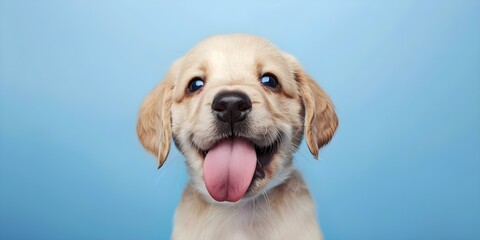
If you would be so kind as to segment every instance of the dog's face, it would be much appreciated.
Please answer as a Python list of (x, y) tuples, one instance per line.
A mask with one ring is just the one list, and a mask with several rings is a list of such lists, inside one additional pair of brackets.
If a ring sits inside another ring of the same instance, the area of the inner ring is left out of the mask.
[(300, 143), (305, 129), (307, 143), (312, 154), (317, 157), (319, 149), (331, 139), (337, 126), (337, 119), (331, 101), (323, 91), (303, 70), (297, 61), (289, 55), (280, 51), (264, 39), (246, 35), (228, 35), (209, 38), (199, 44), (186, 55), (174, 63), (167, 76), (146, 98), (140, 110), (137, 129), (140, 140), (147, 150), (157, 155), (160, 167), (167, 157), (172, 136), (176, 145), (185, 157), (195, 188), (218, 201), (235, 201), (253, 198), (282, 182), (291, 172), (292, 155)]

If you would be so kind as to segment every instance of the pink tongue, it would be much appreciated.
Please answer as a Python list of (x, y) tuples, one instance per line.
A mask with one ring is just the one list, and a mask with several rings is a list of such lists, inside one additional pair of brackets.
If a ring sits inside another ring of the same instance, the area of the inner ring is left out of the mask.
[(247, 141), (239, 138), (232, 139), (227, 139), (220, 142), (207, 153), (203, 167), (203, 177), (208, 191), (213, 198), (218, 201), (225, 201), (236, 202), (242, 198), (250, 185), (256, 166), (256, 153), (253, 145)]

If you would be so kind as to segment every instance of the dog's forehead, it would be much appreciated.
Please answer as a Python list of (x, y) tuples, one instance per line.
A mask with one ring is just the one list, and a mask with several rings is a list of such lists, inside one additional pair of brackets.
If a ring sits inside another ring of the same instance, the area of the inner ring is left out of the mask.
[[(178, 85), (185, 87), (190, 80), (195, 77), (200, 77), (206, 79), (207, 85), (209, 87), (220, 85), (250, 84), (254, 81), (258, 81), (259, 76), (267, 72), (274, 73), (279, 78), (284, 93), (288, 96), (297, 96), (297, 89), (293, 79), (294, 77), (287, 60), (284, 56), (283, 52), (276, 48), (273, 44), (262, 38), (250, 35), (232, 34), (234, 35), (222, 35), (209, 38), (197, 44), (188, 54), (183, 57), (179, 72)], [(175, 96), (177, 100), (182, 99), (183, 89), (177, 89)]]
[(186, 56), (186, 61), (201, 63), (201, 67), (209, 70), (220, 71), (224, 70), (230, 73), (238, 69), (244, 70), (246, 68), (253, 70), (257, 69), (259, 64), (269, 62), (266, 60), (271, 60), (284, 61), (279, 50), (266, 40), (255, 36), (234, 34), (235, 35), (230, 35), (216, 36), (205, 40), (196, 45)]

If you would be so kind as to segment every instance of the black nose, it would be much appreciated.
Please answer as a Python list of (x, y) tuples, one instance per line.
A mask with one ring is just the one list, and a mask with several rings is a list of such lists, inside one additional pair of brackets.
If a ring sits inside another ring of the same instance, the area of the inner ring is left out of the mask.
[(249, 98), (246, 94), (239, 92), (220, 92), (214, 99), (212, 104), (212, 108), (215, 114), (219, 120), (232, 124), (241, 121), (245, 119), (252, 106)]

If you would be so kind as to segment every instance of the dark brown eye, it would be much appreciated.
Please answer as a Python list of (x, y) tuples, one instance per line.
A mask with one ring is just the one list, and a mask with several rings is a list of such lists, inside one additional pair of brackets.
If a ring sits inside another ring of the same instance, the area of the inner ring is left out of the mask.
[(263, 74), (260, 80), (263, 85), (271, 88), (275, 88), (279, 86), (276, 76), (270, 73), (266, 73), (264, 74)]
[(188, 87), (188, 91), (193, 93), (193, 92), (197, 91), (203, 87), (204, 85), (205, 84), (203, 79), (199, 77), (195, 77), (189, 82)]

